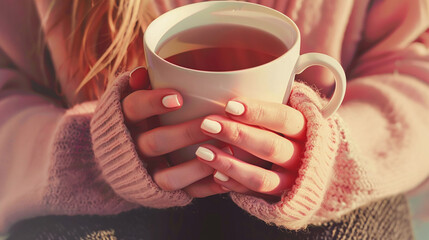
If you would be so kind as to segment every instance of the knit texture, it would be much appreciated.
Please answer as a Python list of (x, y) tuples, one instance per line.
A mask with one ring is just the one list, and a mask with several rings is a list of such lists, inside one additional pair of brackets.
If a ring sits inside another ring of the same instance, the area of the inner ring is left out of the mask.
[[(280, 201), (275, 203), (269, 203), (262, 199), (247, 195), (236, 193), (231, 194), (232, 199), (242, 208), (263, 221), (290, 229), (297, 229), (304, 228), (309, 224), (320, 224), (331, 219), (337, 219), (355, 209), (387, 195), (396, 194), (416, 186), (411, 186), (412, 181), (424, 176), (428, 165), (424, 160), (420, 167), (406, 162), (408, 158), (421, 158), (422, 154), (411, 157), (418, 152), (423, 151), (424, 145), (403, 132), (407, 126), (420, 124), (420, 118), (411, 118), (412, 113), (405, 109), (403, 103), (407, 101), (414, 101), (421, 99), (421, 93), (416, 91), (413, 96), (396, 96), (401, 101), (389, 101), (381, 107), (386, 110), (386, 114), (391, 114), (392, 108), (397, 113), (401, 108), (404, 116), (392, 119), (384, 128), (388, 130), (390, 138), (387, 142), (378, 143), (370, 148), (370, 152), (362, 152), (351, 140), (351, 134), (342, 119), (337, 114), (325, 120), (320, 111), (324, 101), (309, 87), (301, 83), (295, 83), (290, 99), (290, 105), (303, 113), (307, 120), (307, 140), (301, 166), (298, 177), (292, 190), (284, 192)], [(359, 90), (355, 89), (356, 85), (352, 85), (352, 89), (356, 91), (364, 91), (376, 98), (388, 95), (380, 90), (384, 87), (370, 84), (371, 76), (356, 81), (369, 83), (367, 87)], [(404, 76), (393, 76), (385, 75), (384, 81), (398, 82), (408, 80), (408, 85), (419, 84), (413, 78)], [(411, 147), (416, 150), (405, 154), (398, 149)], [(379, 148), (379, 144), (383, 146), (387, 144), (398, 147), (387, 151), (385, 147)], [(414, 137), (420, 136), (424, 139), (419, 133), (412, 133)], [(365, 134), (365, 131), (353, 134)], [(400, 164), (404, 168), (397, 168)]]
[(49, 176), (46, 190), (43, 195), (43, 205), (46, 206), (46, 214), (111, 214), (118, 213), (126, 209), (130, 209), (135, 208), (135, 205), (125, 201), (113, 192), (111, 188), (102, 177), (96, 161), (94, 161), (90, 131), (90, 123), (96, 102), (89, 102), (74, 107), (65, 113), (57, 128), (52, 146), (52, 161), (49, 170)]
[(410, 214), (405, 195), (399, 195), (371, 203), (353, 211), (336, 220), (326, 222), (319, 226), (310, 225), (305, 229), (296, 231), (283, 229), (268, 225), (242, 211), (228, 199), (220, 197), (213, 197), (197, 200), (192, 204), (182, 208), (171, 208), (162, 210), (141, 208), (115, 215), (107, 216), (56, 216), (40, 217), (23, 221), (15, 225), (10, 232), (9, 240), (19, 240), (82, 239), (88, 240), (97, 239), (159, 239), (180, 240), (184, 239), (225, 240), (260, 240), (264, 239), (275, 240), (326, 240), (330, 239), (341, 240), (409, 240), (414, 239), (410, 222)]
[(50, 175), (48, 179), (47, 188), (43, 196), (43, 204), (46, 208), (46, 213), (57, 214), (114, 214), (134, 208), (138, 205), (158, 208), (185, 205), (191, 201), (190, 197), (182, 191), (171, 192), (163, 191), (154, 183), (144, 167), (136, 152), (133, 142), (125, 125), (121, 108), (121, 95), (126, 88), (129, 80), (128, 73), (124, 73), (106, 93), (99, 102), (90, 102), (76, 106), (65, 113), (57, 128), (52, 146), (52, 163), (48, 171)]
[(95, 157), (105, 179), (117, 194), (126, 200), (131, 202), (150, 207), (161, 208), (175, 206), (183, 206), (189, 203), (192, 199), (183, 191), (165, 191), (161, 189), (153, 182), (152, 178), (148, 173), (143, 163), (138, 156), (132, 139), (125, 124), (121, 106), (121, 98), (128, 85), (129, 77), (129, 73), (123, 73), (117, 80), (107, 93), (103, 95), (95, 111), (91, 124), (91, 135)]
[(290, 104), (303, 113), (307, 120), (307, 141), (305, 147), (305, 151), (302, 161), (302, 165), (299, 171), (299, 175), (294, 186), (290, 192), (284, 193), (280, 202), (273, 204), (269, 204), (262, 199), (246, 195), (235, 193), (231, 194), (233, 200), (241, 207), (261, 219), (269, 223), (273, 223), (291, 229), (298, 229), (304, 227), (310, 222), (314, 222), (314, 217), (319, 209), (320, 209), (329, 185), (339, 141), (339, 135), (335, 121), (335, 116), (328, 119), (324, 119), (320, 111), (322, 104), (322, 100), (312, 89), (301, 83), (295, 83), (290, 97)]
[[(260, 198), (238, 194), (230, 195), (236, 204), (259, 219), (286, 228), (297, 229), (335, 219), (371, 202), (411, 190), (423, 182), (429, 175), (427, 144), (429, 140), (429, 39), (427, 30), (429, 26), (429, 0), (375, 1), (368, 7), (369, 0), (346, 1), (342, 0), (252, 0), (283, 12), (295, 21), (302, 34), (302, 53), (319, 52), (327, 54), (339, 60), (348, 73), (347, 95), (337, 114), (328, 119), (323, 119), (319, 111), (325, 100), (306, 85), (295, 83), (289, 103), (307, 117), (307, 141), (299, 175), (291, 191), (285, 192), (278, 203), (269, 203)], [(121, 75), (97, 102), (88, 102), (74, 94), (73, 79), (67, 78), (70, 57), (66, 49), (68, 39), (62, 35), (63, 31), (47, 31), (46, 42), (53, 60), (62, 95), (52, 100), (56, 89), (43, 81), (41, 69), (35, 70), (40, 58), (35, 55), (33, 39), (37, 39), (42, 27), (37, 20), (46, 18), (49, 12), (42, 12), (43, 4), (50, 7), (48, 0), (18, 2), (7, 0), (0, 10), (0, 231), (7, 231), (8, 226), (22, 219), (49, 214), (113, 214), (141, 206), (160, 208), (186, 205), (192, 199), (182, 191), (164, 192), (152, 181), (136, 151), (123, 119), (120, 102), (128, 80), (127, 74)], [(298, 77), (309, 85), (330, 86), (331, 82), (329, 76), (308, 70)], [(151, 0), (158, 14), (195, 0)], [(82, 102), (66, 109), (54, 100), (62, 97), (65, 105)]]

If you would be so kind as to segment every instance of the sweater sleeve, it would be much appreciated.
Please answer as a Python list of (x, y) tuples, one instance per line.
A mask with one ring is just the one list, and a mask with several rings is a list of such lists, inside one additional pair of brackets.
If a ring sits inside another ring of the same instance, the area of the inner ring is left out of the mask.
[(369, 12), (366, 20), (361, 47), (363, 53), (357, 57), (351, 71), (345, 100), (338, 113), (328, 119), (323, 119), (319, 111), (324, 102), (312, 89), (300, 83), (295, 84), (289, 103), (304, 114), (308, 122), (307, 142), (298, 178), (291, 191), (285, 192), (279, 202), (269, 203), (260, 198), (239, 194), (232, 194), (232, 199), (241, 207), (253, 215), (267, 222), (291, 229), (299, 229), (311, 224), (317, 224), (337, 218), (359, 207), (381, 198), (409, 191), (423, 182), (429, 175), (429, 157), (426, 146), (429, 141), (429, 49), (428, 26), (429, 6), (428, 1), (420, 0), (410, 1), (375, 1)]
[(152, 181), (138, 155), (123, 120), (120, 99), (121, 94), (128, 82), (128, 74), (120, 76), (112, 88), (106, 92), (98, 102), (86, 102), (69, 109), (64, 109), (54, 104), (51, 100), (33, 92), (28, 79), (17, 71), (5, 68), (0, 70), (0, 232), (6, 231), (14, 223), (22, 219), (41, 215), (114, 214), (140, 206), (160, 208), (185, 205), (192, 200), (184, 191), (167, 192), (162, 190)]

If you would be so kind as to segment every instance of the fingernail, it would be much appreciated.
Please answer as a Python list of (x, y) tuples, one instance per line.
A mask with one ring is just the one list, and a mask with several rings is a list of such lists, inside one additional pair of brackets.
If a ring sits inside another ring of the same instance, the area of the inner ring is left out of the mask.
[(129, 83), (131, 90), (135, 91), (136, 90), (148, 89), (150, 84), (148, 78), (147, 69), (143, 67), (138, 67), (136, 68), (130, 72), (129, 77), (130, 75), (130, 79)]
[(217, 134), (217, 133), (221, 132), (222, 128), (221, 124), (219, 122), (208, 119), (204, 119), (201, 125), (201, 128), (206, 131), (213, 134)]
[(213, 161), (214, 157), (215, 159), (215, 154), (210, 150), (204, 147), (199, 147), (196, 152), (195, 154), (202, 159), (208, 161)]
[(231, 155), (234, 155), (231, 147), (229, 146), (227, 146), (221, 149), (222, 151)]
[(168, 95), (164, 97), (163, 96), (162, 103), (166, 108), (172, 108), (179, 107), (181, 105), (179, 101), (178, 96), (175, 94), (171, 95)]
[(225, 191), (230, 192), (231, 190), (223, 186), (221, 186), (221, 190), (222, 189)]
[(229, 180), (229, 177), (218, 171), (216, 171), (216, 173), (214, 175), (215, 178), (223, 182), (225, 182)]
[(226, 106), (226, 107), (225, 111), (233, 115), (234, 115), (238, 116), (243, 114), (245, 110), (245, 108), (243, 104), (239, 102), (233, 101), (229, 101)]
[(137, 75), (142, 74), (146, 74), (147, 71), (145, 67), (141, 66), (138, 66), (140, 67), (137, 67), (131, 71), (129, 75), (131, 78), (135, 78), (136, 76)]

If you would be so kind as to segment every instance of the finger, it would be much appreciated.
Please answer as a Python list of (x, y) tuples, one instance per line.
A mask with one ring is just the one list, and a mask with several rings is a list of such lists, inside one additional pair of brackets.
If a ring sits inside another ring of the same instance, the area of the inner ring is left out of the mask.
[(240, 160), (210, 145), (204, 145), (199, 147), (196, 153), (198, 159), (227, 176), (233, 179), (247, 188), (256, 192), (274, 195), (272, 194), (280, 195), (285, 190), (290, 188), (294, 183), (296, 176), (294, 173), (284, 172), (276, 172), (253, 165)]
[(229, 192), (230, 191), (224, 188), (220, 185), (215, 182), (211, 176), (209, 176), (183, 189), (186, 192), (191, 196), (197, 198), (202, 198), (218, 194)]
[(132, 91), (147, 89), (148, 89), (150, 85), (148, 72), (146, 68), (141, 66), (140, 66), (131, 71), (130, 74), (129, 85)]
[(183, 104), (183, 100), (181, 96), (177, 91), (170, 89), (158, 89), (156, 90), (142, 90), (136, 91), (126, 96), (122, 102), (122, 107), (124, 115), (126, 122), (131, 124), (135, 124), (152, 116), (162, 114), (176, 110), (180, 108)]
[(212, 174), (214, 169), (196, 159), (171, 167), (162, 169), (154, 173), (154, 180), (162, 190), (171, 191), (181, 189), (206, 177)]
[[(228, 190), (240, 193), (249, 193), (252, 191), (244, 186), (233, 179), (218, 171), (214, 171), (213, 177), (214, 177), (215, 182), (216, 182), (221, 185)], [(220, 149), (227, 154), (232, 155), (233, 157), (234, 153), (230, 146), (226, 146)]]
[(226, 113), (233, 119), (250, 125), (254, 125), (269, 129), (275, 132), (281, 133), (288, 137), (299, 140), (305, 139), (306, 129), (306, 122), (305, 118), (301, 112), (287, 105), (276, 103), (265, 102), (246, 98), (237, 98), (228, 102), (225, 109)]
[(301, 144), (299, 144), (270, 131), (265, 130), (254, 126), (250, 126), (230, 119), (222, 116), (211, 115), (203, 120), (201, 127), (203, 132), (209, 136), (238, 147), (260, 158), (288, 169), (296, 169), (299, 167), (302, 148)]
[(222, 173), (218, 171), (215, 171), (214, 175), (213, 173), (214, 181), (225, 188), (225, 190), (227, 190), (245, 194), (251, 192), (251, 190), (233, 179)]
[(200, 127), (202, 121), (201, 117), (200, 119), (196, 119), (176, 125), (172, 125), (159, 127), (145, 132), (137, 133), (135, 138), (137, 149), (143, 156), (147, 157), (151, 157), (158, 156), (169, 153), (187, 146), (199, 143), (206, 141), (211, 138), (201, 132)]

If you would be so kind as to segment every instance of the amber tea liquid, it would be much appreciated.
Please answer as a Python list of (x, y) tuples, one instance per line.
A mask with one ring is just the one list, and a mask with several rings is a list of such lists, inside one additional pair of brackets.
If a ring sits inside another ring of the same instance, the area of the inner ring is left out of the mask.
[(158, 48), (157, 54), (169, 62), (183, 67), (197, 70), (210, 71), (232, 71), (255, 67), (269, 62), (279, 57), (287, 51), (285, 44), (278, 38), (264, 31), (254, 28), (240, 25), (228, 24), (214, 24), (189, 29), (172, 36), (163, 43)]

